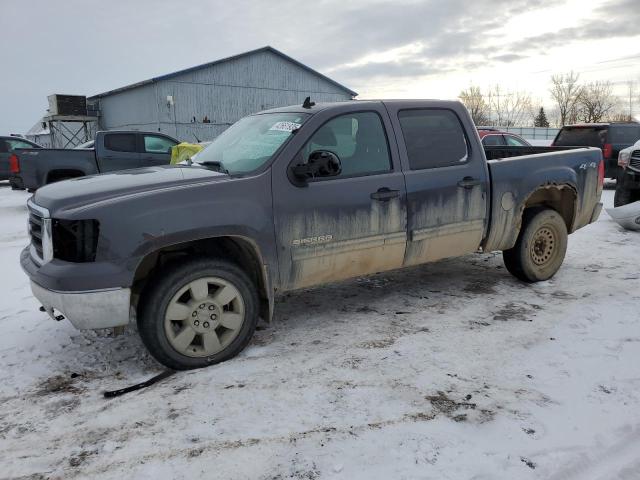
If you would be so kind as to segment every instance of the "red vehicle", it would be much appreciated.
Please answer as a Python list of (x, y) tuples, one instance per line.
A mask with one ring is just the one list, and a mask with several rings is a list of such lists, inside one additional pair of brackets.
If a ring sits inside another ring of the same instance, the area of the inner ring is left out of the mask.
[(478, 127), (478, 133), (483, 145), (486, 146), (531, 146), (531, 144), (521, 137), (512, 133), (506, 132), (491, 128), (485, 127)]

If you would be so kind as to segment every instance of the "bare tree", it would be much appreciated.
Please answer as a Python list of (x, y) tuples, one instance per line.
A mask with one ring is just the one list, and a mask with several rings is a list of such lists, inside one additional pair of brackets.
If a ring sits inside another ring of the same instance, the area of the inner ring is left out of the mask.
[(578, 82), (580, 76), (572, 71), (566, 74), (552, 75), (551, 82), (550, 93), (557, 105), (558, 111), (560, 118), (560, 128), (569, 122), (575, 121), (574, 117), (577, 113), (577, 105), (582, 89)]
[(609, 81), (603, 82), (597, 81), (588, 84), (581, 88), (577, 103), (577, 114), (578, 120), (588, 123), (596, 123), (605, 120), (614, 110), (618, 102), (612, 91), (612, 85)]
[[(632, 120), (633, 116), (633, 98), (635, 90), (635, 84), (636, 83), (631, 80), (630, 79), (627, 83), (628, 91), (628, 100), (629, 116), (629, 120)], [(640, 100), (640, 96), (638, 96), (639, 101)]]
[(498, 126), (520, 126), (529, 124), (532, 117), (533, 108), (530, 94), (522, 91), (511, 92), (503, 91), (498, 84), (487, 94), (487, 102), (490, 108), (492, 117)]
[(459, 98), (468, 110), (470, 113), (475, 125), (488, 125), (491, 121), (489, 115), (489, 107), (480, 88), (475, 86), (471, 86), (460, 93)]
[(621, 111), (616, 111), (618, 112), (613, 112), (607, 116), (606, 120), (612, 122), (628, 122), (633, 120), (629, 115), (627, 112)]

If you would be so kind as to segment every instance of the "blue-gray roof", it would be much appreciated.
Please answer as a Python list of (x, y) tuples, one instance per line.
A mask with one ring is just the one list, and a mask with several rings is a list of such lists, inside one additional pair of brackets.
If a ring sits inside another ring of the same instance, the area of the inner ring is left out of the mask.
[(322, 78), (353, 96), (358, 96), (357, 92), (352, 90), (330, 78), (274, 48), (270, 46), (266, 46), (261, 48), (253, 50), (207, 63), (185, 69), (146, 80), (108, 91), (91, 96), (90, 99), (99, 98), (107, 96), (125, 91), (149, 84), (168, 79), (187, 73), (219, 64), (261, 52), (271, 52), (296, 65)]

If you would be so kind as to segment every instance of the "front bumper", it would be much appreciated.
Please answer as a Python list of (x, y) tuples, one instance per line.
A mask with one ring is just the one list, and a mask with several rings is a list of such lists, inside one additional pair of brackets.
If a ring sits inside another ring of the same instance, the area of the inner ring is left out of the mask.
[(45, 310), (51, 317), (55, 318), (54, 309), (63, 314), (72, 324), (76, 329), (100, 329), (128, 325), (130, 318), (130, 310), (131, 290), (127, 288), (118, 288), (92, 291), (60, 292), (46, 289), (31, 280), (31, 287), (33, 294), (42, 304)]

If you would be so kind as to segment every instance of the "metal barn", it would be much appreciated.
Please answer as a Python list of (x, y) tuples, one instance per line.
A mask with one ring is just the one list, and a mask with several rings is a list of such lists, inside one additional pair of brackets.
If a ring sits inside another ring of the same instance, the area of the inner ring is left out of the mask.
[(353, 99), (357, 93), (273, 48), (269, 46), (158, 77), (96, 95), (87, 99), (88, 107), (99, 109), (99, 127), (104, 130), (123, 129), (157, 131), (165, 133), (184, 141), (207, 140), (213, 139), (233, 123), (244, 116), (264, 109), (301, 103), (308, 95), (316, 102), (346, 101)]

